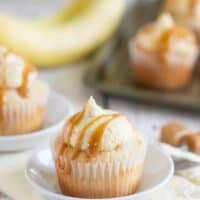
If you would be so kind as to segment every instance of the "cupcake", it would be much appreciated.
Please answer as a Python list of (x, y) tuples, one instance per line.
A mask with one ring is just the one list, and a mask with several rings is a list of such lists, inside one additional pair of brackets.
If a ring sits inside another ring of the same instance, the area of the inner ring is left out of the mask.
[(90, 98), (81, 111), (72, 116), (66, 123), (62, 131), (56, 138), (53, 149), (58, 180), (61, 189), (64, 194), (77, 197), (90, 198), (101, 198), (114, 197), (131, 194), (135, 192), (142, 176), (146, 145), (139, 133), (133, 128), (125, 116), (119, 113), (103, 109), (96, 104), (93, 98)]
[(3, 47), (0, 47), (0, 119), (0, 135), (15, 135), (27, 133), (34, 131), (42, 127), (44, 118), (45, 110), (48, 94), (48, 88), (46, 84), (42, 82), (37, 79), (37, 71), (35, 67), (25, 62), (21, 57), (16, 55), (10, 51)]
[(166, 2), (164, 6), (164, 10), (172, 15), (177, 23), (179, 23), (183, 25), (185, 25), (193, 29), (195, 32), (200, 33), (200, 0), (166, 0)]
[(153, 23), (146, 25), (139, 30), (134, 38), (130, 41), (130, 49), (131, 61), (133, 68), (134, 80), (139, 84), (143, 86), (153, 88), (167, 90), (173, 90), (182, 88), (186, 86), (191, 78), (192, 74), (198, 54), (198, 50), (195, 37), (193, 33), (188, 29), (179, 25), (175, 24), (172, 18), (168, 13), (164, 13)]

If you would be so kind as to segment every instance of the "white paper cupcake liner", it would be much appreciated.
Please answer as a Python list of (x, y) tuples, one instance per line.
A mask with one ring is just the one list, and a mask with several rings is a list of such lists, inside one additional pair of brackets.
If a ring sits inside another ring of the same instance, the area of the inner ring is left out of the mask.
[(104, 162), (94, 163), (84, 163), (76, 161), (69, 161), (70, 171), (66, 167), (68, 162), (66, 157), (61, 158), (62, 162), (66, 166), (62, 169), (57, 161), (56, 163), (57, 173), (60, 186), (63, 193), (73, 196), (89, 198), (98, 198), (113, 197), (127, 195), (132, 193), (136, 190), (142, 175), (144, 159), (145, 157), (145, 147), (143, 146), (129, 159), (125, 159), (120, 161), (116, 161), (103, 163)]
[(48, 98), (48, 92), (43, 95), (44, 96), (40, 96), (36, 99), (33, 99), (29, 98), (25, 100), (23, 99), (19, 99), (15, 102), (5, 103), (2, 110), (2, 117), (0, 129), (0, 135), (12, 135), (19, 134), (27, 132), (30, 132), (40, 127), (43, 121), (46, 106)]
[(165, 90), (184, 88), (189, 82), (191, 77), (195, 66), (195, 62), (198, 54), (194, 53), (186, 56), (175, 53), (169, 52), (164, 55), (163, 59), (157, 54), (153, 53), (140, 49), (135, 45), (133, 40), (133, 43), (130, 43), (129, 52), (130, 50), (130, 57), (133, 68), (133, 72), (135, 81), (141, 84), (141, 85), (159, 89), (167, 89)]

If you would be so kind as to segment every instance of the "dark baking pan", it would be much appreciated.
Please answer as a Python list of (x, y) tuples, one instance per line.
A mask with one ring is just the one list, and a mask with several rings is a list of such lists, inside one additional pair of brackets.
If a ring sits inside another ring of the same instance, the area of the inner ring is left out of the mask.
[(85, 78), (85, 82), (90, 86), (98, 90), (106, 95), (116, 96), (133, 100), (138, 100), (141, 102), (153, 103), (151, 104), (191, 109), (200, 111), (200, 74), (198, 70), (194, 74), (194, 76), (187, 88), (174, 92), (166, 92), (144, 88), (138, 87), (134, 82), (131, 68), (129, 60), (128, 47), (128, 42), (133, 35), (139, 27), (156, 18), (160, 11), (162, 6), (163, 1), (159, 0), (139, 0), (134, 5), (130, 6), (120, 28), (113, 38), (111, 42), (102, 48), (97, 54), (92, 65), (87, 73)]

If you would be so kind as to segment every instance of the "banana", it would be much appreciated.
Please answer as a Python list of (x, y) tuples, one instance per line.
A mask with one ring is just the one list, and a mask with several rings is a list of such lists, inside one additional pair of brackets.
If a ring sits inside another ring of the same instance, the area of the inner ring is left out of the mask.
[[(32, 20), (32, 24), (33, 23), (36, 25), (40, 25), (44, 26), (49, 25), (59, 25), (63, 23), (64, 22), (70, 21), (70, 20), (75, 18), (83, 13), (88, 11), (88, 7), (89, 3), (91, 0), (71, 0), (68, 5), (64, 7), (64, 9), (59, 12), (59, 13), (52, 17), (44, 19), (38, 20)], [(29, 20), (28, 22), (30, 22)]]
[[(31, 62), (44, 67), (49, 67), (69, 63), (81, 59), (99, 46), (103, 42), (107, 39), (116, 28), (120, 21), (125, 7), (125, 0), (82, 0), (82, 4), (77, 0), (77, 5), (66, 14), (64, 11), (52, 19), (35, 22), (31, 22), (27, 20), (14, 19), (6, 16), (0, 16), (0, 44), (6, 46), (22, 56)], [(77, 10), (81, 10), (81, 12), (77, 12)]]
[(6, 21), (13, 21), (26, 24), (38, 26), (49, 26), (60, 25), (64, 22), (70, 21), (72, 19), (78, 16), (82, 13), (87, 12), (87, 7), (88, 3), (92, 0), (71, 0), (62, 10), (55, 15), (51, 17), (40, 19), (24, 19), (8, 16), (4, 15), (0, 15), (0, 17), (1, 21), (5, 21), (6, 24)]

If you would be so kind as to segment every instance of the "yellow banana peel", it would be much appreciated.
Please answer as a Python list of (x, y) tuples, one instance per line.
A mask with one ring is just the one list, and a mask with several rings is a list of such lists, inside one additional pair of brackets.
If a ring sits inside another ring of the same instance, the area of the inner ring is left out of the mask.
[(37, 21), (29, 20), (17, 19), (10, 17), (0, 15), (0, 44), (5, 46), (11, 49), (15, 52), (23, 56), (24, 58), (33, 63), (43, 67), (51, 67), (69, 63), (81, 59), (95, 49), (107, 39), (108, 39), (119, 23), (124, 11), (125, 5), (125, 0), (74, 0), (75, 2), (70, 6), (62, 11), (56, 16), (49, 19), (35, 20)]

